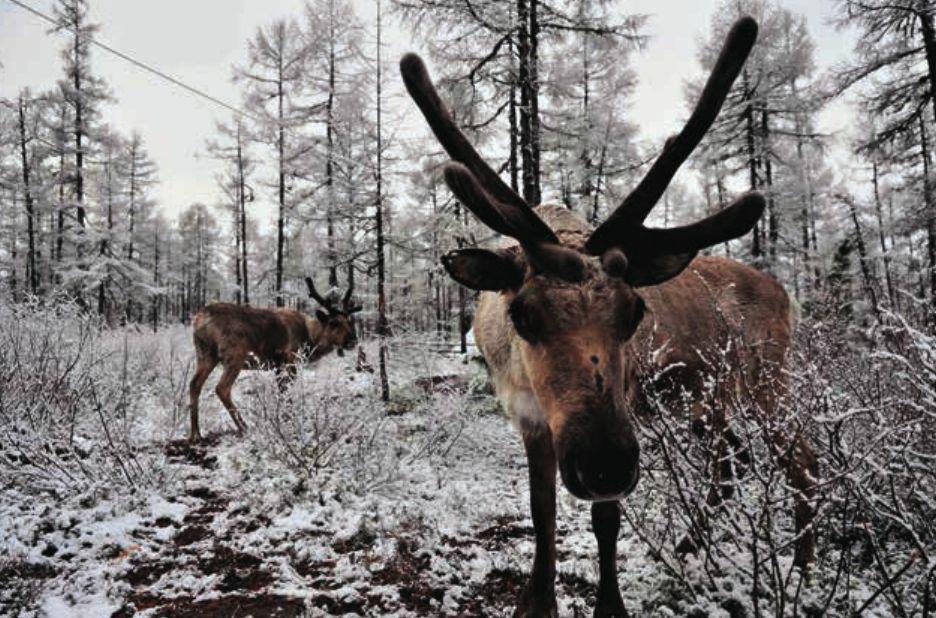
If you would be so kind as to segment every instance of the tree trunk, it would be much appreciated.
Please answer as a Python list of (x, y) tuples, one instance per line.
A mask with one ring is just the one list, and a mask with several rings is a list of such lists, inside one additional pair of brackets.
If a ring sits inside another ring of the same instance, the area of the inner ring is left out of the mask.
[(387, 368), (388, 353), (387, 346), (388, 325), (385, 280), (385, 245), (383, 215), (382, 173), (382, 143), (381, 104), (382, 84), (381, 47), (382, 43), (381, 0), (377, 0), (376, 47), (377, 67), (376, 84), (376, 132), (377, 136), (376, 169), (376, 199), (375, 222), (377, 238), (377, 308), (378, 312), (376, 329), (379, 342), (379, 374), (382, 402), (389, 402), (389, 384)]
[(282, 293), (283, 283), (285, 216), (285, 169), (284, 100), (283, 66), (282, 55), (280, 55), (277, 88), (278, 110), (278, 139), (277, 143), (278, 153), (278, 202), (277, 239), (277, 248), (275, 277), (276, 307), (284, 307), (284, 298)]
[[(159, 288), (159, 264), (160, 260), (159, 243), (159, 223), (157, 219), (154, 225), (154, 256), (153, 282), (154, 288)], [(155, 289), (152, 298), (151, 315), (153, 332), (158, 331), (159, 307), (160, 295)]]
[(34, 296), (38, 291), (38, 274), (36, 262), (35, 232), (34, 227), (35, 220), (34, 205), (31, 187), (30, 166), (27, 150), (26, 121), (27, 104), (25, 96), (21, 95), (19, 101), (18, 112), (21, 162), (22, 168), (23, 194), (27, 219), (27, 245), (26, 278), (30, 291)]
[(541, 176), (540, 160), (541, 152), (541, 130), (539, 114), (539, 81), (538, 58), (538, 37), (539, 33), (538, 10), (539, 0), (529, 0), (530, 26), (529, 30), (530, 44), (530, 64), (529, 68), (530, 82), (530, 114), (531, 154), (533, 169), (533, 198), (529, 203), (534, 206), (540, 204), (542, 199), (540, 182)]
[[(347, 184), (347, 205), (353, 211), (357, 204), (355, 193), (354, 172), (354, 161), (352, 131), (352, 126), (349, 120), (346, 129), (348, 137), (347, 141), (346, 172), (348, 181)], [(348, 218), (348, 230), (347, 239), (348, 257), (346, 265), (347, 271), (347, 279), (348, 289), (353, 290), (355, 282), (355, 253), (356, 247), (355, 238), (356, 228), (354, 216)]]
[[(800, 196), (801, 249), (803, 256), (804, 269), (808, 283), (813, 262), (813, 258), (810, 245), (810, 236), (811, 200), (812, 192), (810, 175), (804, 149), (804, 141), (802, 135), (805, 129), (801, 114), (796, 114), (796, 125), (797, 139), (796, 148), (799, 167), (801, 189)], [(817, 275), (812, 285), (817, 288), (819, 281)], [(794, 279), (799, 279), (799, 273), (794, 273)], [(792, 87), (795, 94), (795, 83)]]
[(64, 216), (66, 176), (65, 137), (67, 129), (66, 126), (67, 118), (65, 105), (63, 105), (60, 120), (61, 124), (60, 126), (61, 132), (57, 141), (60, 148), (58, 166), (58, 198), (56, 224), (55, 247), (54, 255), (56, 263), (62, 261), (64, 232)]
[(137, 164), (139, 149), (139, 145), (135, 137), (131, 143), (130, 161), (129, 194), (129, 219), (128, 242), (127, 256), (128, 260), (132, 262), (134, 258), (134, 241), (136, 210), (137, 184)]
[(923, 178), (926, 228), (927, 234), (927, 245), (929, 278), (929, 289), (931, 301), (936, 301), (936, 206), (930, 173), (930, 167), (931, 163), (929, 150), (926, 123), (921, 114), (919, 119), (921, 143), (921, 155), (923, 162)]
[(591, 150), (592, 146), (591, 140), (593, 131), (592, 120), (589, 107), (590, 87), (591, 76), (589, 58), (588, 33), (582, 33), (582, 85), (583, 91), (582, 114), (585, 137), (580, 154), (583, 171), (580, 190), (583, 204), (588, 204), (591, 200), (596, 183), (593, 178), (593, 162)]
[(518, 77), (520, 93), (520, 115), (519, 147), (521, 156), (523, 195), (524, 199), (533, 206), (539, 203), (538, 155), (539, 141), (538, 133), (539, 123), (534, 117), (538, 110), (536, 83), (534, 32), (535, 0), (517, 0), (518, 36)]
[[(932, 8), (928, 11), (925, 9), (918, 12), (921, 25), (921, 34), (923, 38), (925, 52), (927, 63), (931, 97), (932, 98), (936, 92), (936, 32), (934, 28)], [(933, 104), (934, 120), (936, 120), (936, 105)]]
[(337, 258), (335, 232), (335, 205), (334, 182), (334, 116), (335, 72), (335, 50), (334, 1), (330, 0), (329, 5), (330, 18), (329, 25), (329, 59), (328, 94), (326, 108), (326, 161), (327, 231), (327, 244), (328, 276), (329, 286), (338, 287)]
[(872, 176), (875, 210), (878, 226), (878, 231), (879, 241), (882, 258), (889, 304), (893, 308), (897, 308), (897, 301), (891, 274), (890, 261), (885, 238), (885, 227), (879, 189), (879, 181), (878, 164), (876, 160), (872, 162)]
[(766, 192), (768, 217), (768, 237), (769, 243), (768, 252), (771, 265), (776, 268), (777, 248), (779, 237), (779, 217), (773, 189), (773, 173), (770, 149), (770, 136), (769, 115), (766, 106), (761, 112), (762, 151), (762, 159), (765, 173), (764, 184)]
[(868, 260), (868, 255), (854, 201), (850, 197), (845, 196), (844, 200), (849, 210), (849, 212), (854, 228), (854, 233), (859, 256), (859, 260), (865, 291), (870, 301), (873, 312), (877, 321), (881, 323), (881, 316), (874, 284), (873, 276), (869, 269)]
[[(10, 266), (10, 275), (9, 282), (11, 294), (11, 298), (13, 302), (17, 302), (17, 289), (18, 285), (16, 265), (16, 261), (18, 256), (17, 251), (17, 231), (16, 226), (11, 226)], [(12, 195), (12, 204), (14, 211), (16, 207), (16, 195), (15, 191), (11, 191)]]
[[(755, 143), (754, 107), (753, 98), (750, 88), (750, 79), (746, 69), (741, 72), (745, 99), (747, 103), (745, 107), (746, 145), (748, 158), (749, 188), (753, 191), (758, 188), (757, 161)], [(754, 259), (758, 260), (762, 253), (760, 241), (760, 229), (761, 225), (758, 221), (753, 227), (751, 254)]]
[(241, 250), (242, 239), (241, 239), (240, 216), (240, 205), (239, 188), (235, 187), (233, 204), (235, 241), (235, 281), (236, 289), (234, 295), (234, 299), (237, 304), (242, 304), (242, 292), (243, 288), (242, 277)]
[(509, 144), (510, 142), (508, 165), (511, 188), (515, 191), (519, 191), (518, 139), (518, 114), (517, 93), (519, 80), (517, 70), (516, 54), (514, 41), (512, 37), (508, 42), (511, 68), (511, 80), (509, 92)]
[[(84, 163), (83, 138), (85, 131), (83, 118), (82, 85), (81, 79), (80, 42), (80, 36), (76, 28), (74, 36), (74, 56), (75, 68), (73, 78), (73, 85), (75, 89), (75, 117), (74, 134), (76, 150), (75, 155), (75, 185), (77, 209), (76, 214), (78, 224), (82, 229), (85, 225), (83, 161)], [(79, 256), (81, 253), (81, 247), (79, 242)]]
[[(106, 201), (106, 211), (107, 233), (101, 241), (99, 250), (99, 254), (102, 259), (107, 260), (109, 249), (109, 243), (112, 237), (113, 231), (113, 162), (109, 155), (105, 165)], [(98, 290), (98, 312), (109, 324), (110, 318), (107, 303), (107, 297), (108, 287), (110, 280), (110, 266), (106, 264), (104, 275), (99, 283)]]
[(242, 125), (238, 121), (237, 130), (237, 154), (238, 176), (239, 220), (241, 243), (241, 260), (243, 301), (245, 305), (250, 305), (249, 288), (249, 278), (247, 242), (246, 205), (246, 188), (245, 165), (243, 151)]

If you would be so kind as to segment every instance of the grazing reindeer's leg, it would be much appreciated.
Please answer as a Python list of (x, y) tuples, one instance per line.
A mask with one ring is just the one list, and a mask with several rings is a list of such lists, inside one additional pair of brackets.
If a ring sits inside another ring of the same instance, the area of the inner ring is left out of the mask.
[(279, 364), (275, 367), (275, 373), (278, 387), (281, 393), (285, 392), (291, 383), (295, 378), (297, 374), (297, 368), (295, 356), (290, 356), (283, 363)]
[(198, 355), (197, 359), (195, 372), (190, 382), (189, 394), (190, 428), (188, 439), (190, 443), (195, 443), (201, 440), (201, 436), (199, 427), (198, 412), (199, 398), (205, 382), (217, 363), (214, 359), (208, 356)]
[(551, 435), (548, 429), (537, 429), (523, 435), (529, 469), (532, 517), (535, 531), (536, 542), (532, 575), (528, 584), (520, 598), (514, 616), (516, 618), (554, 618), (558, 615), (555, 592), (556, 558), (555, 535), (556, 499), (556, 483), (557, 463)]
[[(795, 533), (797, 537), (794, 552), (794, 565), (803, 570), (815, 562), (815, 532), (813, 526), (815, 514), (812, 502), (815, 497), (819, 473), (818, 462), (809, 440), (801, 433), (801, 428), (796, 428), (793, 434), (780, 430), (775, 432), (772, 438), (774, 447), (779, 454), (779, 462), (786, 470), (787, 480), (793, 491)], [(762, 383), (757, 396), (757, 402), (768, 418), (777, 418), (780, 404), (787, 395), (787, 381), (778, 373), (773, 373)], [(784, 364), (782, 359), (773, 361), (771, 368), (782, 368)]]
[(794, 554), (794, 565), (803, 569), (815, 562), (815, 535), (813, 524), (815, 513), (811, 502), (815, 497), (817, 480), (819, 475), (817, 459), (807, 439), (799, 434), (795, 439), (788, 469), (788, 480), (795, 491), (794, 500), (794, 510), (795, 530), (798, 538)]
[[(736, 436), (728, 429), (724, 410), (712, 403), (695, 402), (691, 407), (692, 431), (699, 439), (703, 439), (711, 431), (711, 485), (706, 496), (706, 505), (711, 509), (715, 509), (732, 496), (734, 491), (734, 471), (732, 458), (729, 448), (732, 436), (737, 441)], [(703, 536), (708, 527), (708, 513), (703, 509), (699, 515), (697, 525), (687, 532), (677, 545), (675, 550), (677, 554), (695, 554), (703, 540)], [(705, 423), (708, 418), (709, 424)]]
[(594, 613), (594, 618), (627, 618), (628, 614), (624, 605), (617, 582), (617, 561), (616, 546), (620, 527), (621, 511), (620, 503), (616, 501), (593, 503), (591, 509), (593, 530), (598, 544), (599, 556), (599, 568), (600, 576)]
[(231, 398), (231, 393), (233, 385), (244, 365), (244, 359), (238, 359), (230, 362), (225, 362), (224, 366), (224, 370), (216, 388), (216, 393), (222, 403), (228, 411), (237, 428), (238, 434), (242, 435), (247, 429), (245, 424), (235, 406)]
[[(793, 430), (792, 436), (788, 431), (775, 430), (772, 439), (776, 450), (779, 454), (779, 462), (786, 470), (787, 480), (793, 491), (795, 533), (797, 537), (794, 552), (794, 565), (802, 570), (815, 562), (815, 532), (813, 526), (815, 514), (812, 502), (815, 497), (819, 475), (818, 462), (809, 440), (802, 434), (802, 428), (798, 427)], [(782, 403), (788, 395), (788, 383), (781, 371), (785, 364), (785, 356), (779, 354), (766, 365), (766, 378), (757, 385), (756, 398), (760, 410), (770, 419), (778, 418)]]

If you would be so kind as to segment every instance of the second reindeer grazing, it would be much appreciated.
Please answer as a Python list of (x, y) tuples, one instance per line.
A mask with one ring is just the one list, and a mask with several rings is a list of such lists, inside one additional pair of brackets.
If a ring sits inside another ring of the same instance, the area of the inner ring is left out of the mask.
[(201, 438), (198, 415), (198, 401), (205, 382), (217, 364), (223, 365), (223, 373), (215, 389), (218, 397), (231, 416), (240, 434), (246, 431), (246, 425), (231, 398), (232, 386), (243, 369), (274, 369), (279, 375), (282, 388), (295, 376), (298, 361), (313, 362), (335, 350), (341, 355), (344, 350), (353, 348), (357, 342), (354, 314), (363, 308), (353, 302), (350, 286), (339, 304), (320, 295), (310, 277), (305, 277), (309, 294), (320, 306), (313, 318), (293, 309), (275, 308), (258, 308), (227, 303), (213, 303), (198, 311), (193, 320), (193, 336), (196, 353), (196, 369), (190, 383), (190, 421), (189, 442), (198, 442)]
[[(695, 256), (702, 249), (745, 235), (755, 224), (766, 206), (760, 193), (747, 193), (720, 212), (688, 226), (665, 229), (648, 228), (643, 223), (682, 163), (690, 156), (716, 117), (756, 40), (757, 23), (747, 16), (735, 22), (695, 108), (681, 132), (669, 140), (645, 177), (601, 226), (592, 231), (581, 217), (563, 208), (546, 205), (533, 208), (487, 165), (467, 140), (440, 99), (419, 56), (410, 53), (400, 61), (405, 85), (452, 161), (445, 166), (444, 176), (454, 195), (488, 227), (514, 240), (495, 250), (472, 248), (456, 250), (443, 257), (443, 264), (455, 281), (481, 292), (474, 321), (475, 338), (487, 362), (498, 396), (520, 432), (527, 452), (536, 543), (531, 579), (517, 602), (516, 617), (555, 616), (555, 530), (557, 470), (569, 493), (591, 502), (592, 522), (598, 545), (600, 577), (594, 616), (628, 616), (617, 583), (616, 546), (621, 514), (619, 500), (634, 490), (638, 483), (640, 451), (635, 426), (636, 418), (651, 411), (650, 401), (688, 402), (693, 419), (717, 432), (715, 461), (725, 460), (730, 443), (738, 441), (727, 426), (727, 410), (742, 398), (763, 417), (773, 415), (785, 388), (784, 372), (792, 336), (791, 306), (785, 291), (772, 277), (731, 259)], [(785, 463), (795, 492), (796, 564), (805, 565), (813, 560), (812, 508), (809, 501), (815, 491), (816, 461), (805, 438), (776, 434), (770, 440)], [(731, 341), (736, 347), (732, 357), (718, 360), (717, 373), (707, 361)], [(725, 484), (723, 466), (714, 465), (715, 487)], [(709, 504), (718, 504), (720, 491), (713, 490)], [(651, 380), (665, 368), (667, 380)]]

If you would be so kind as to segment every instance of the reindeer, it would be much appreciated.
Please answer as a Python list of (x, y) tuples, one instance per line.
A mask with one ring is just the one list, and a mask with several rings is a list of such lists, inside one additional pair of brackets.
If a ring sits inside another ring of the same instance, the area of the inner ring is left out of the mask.
[[(703, 392), (711, 370), (704, 357), (731, 336), (740, 340), (738, 359), (720, 370), (721, 388), (714, 398), (713, 426), (724, 430), (725, 409), (733, 394), (748, 389), (753, 406), (772, 414), (784, 389), (783, 372), (792, 337), (791, 307), (785, 291), (773, 278), (739, 262), (719, 257), (697, 257), (699, 250), (746, 235), (762, 214), (766, 204), (760, 193), (745, 193), (723, 211), (690, 225), (666, 229), (648, 228), (643, 223), (672, 178), (711, 126), (756, 40), (757, 23), (747, 16), (734, 24), (697, 104), (682, 131), (670, 139), (643, 179), (604, 223), (592, 231), (578, 214), (550, 204), (534, 208), (504, 182), (468, 142), (441, 101), (419, 56), (404, 55), (400, 66), (405, 85), (452, 161), (444, 167), (444, 178), (456, 197), (489, 228), (511, 239), (497, 249), (463, 248), (446, 254), (441, 261), (452, 279), (480, 293), (473, 325), (476, 341), (486, 360), (500, 401), (522, 436), (528, 462), (535, 551), (531, 577), (518, 601), (515, 617), (555, 616), (555, 511), (557, 469), (565, 487), (574, 496), (591, 502), (592, 525), (599, 549), (599, 580), (594, 617), (627, 616), (616, 577), (616, 544), (621, 515), (620, 500), (634, 490), (638, 483), (640, 450), (635, 429), (636, 419), (650, 412), (649, 401), (662, 397), (676, 402), (695, 397), (690, 413), (701, 417)], [(802, 566), (814, 560), (811, 499), (817, 477), (815, 458), (803, 436), (775, 436), (777, 445), (789, 438), (788, 474), (795, 493), (796, 563)], [(680, 368), (670, 382), (650, 380), (663, 368)], [(717, 462), (723, 459), (727, 440), (718, 440)]]
[(352, 287), (348, 288), (338, 307), (333, 300), (322, 297), (317, 291), (311, 278), (305, 277), (309, 294), (320, 306), (313, 319), (298, 311), (281, 308), (257, 308), (227, 303), (213, 303), (198, 311), (193, 321), (193, 335), (196, 352), (196, 369), (190, 383), (190, 424), (189, 441), (195, 443), (201, 439), (198, 418), (198, 401), (205, 382), (217, 364), (222, 364), (224, 369), (215, 391), (234, 422), (240, 436), (246, 431), (246, 426), (231, 398), (233, 384), (242, 370), (272, 368), (277, 372), (281, 390), (295, 377), (299, 358), (313, 363), (335, 349), (339, 355), (357, 344), (354, 315), (363, 308), (352, 301)]

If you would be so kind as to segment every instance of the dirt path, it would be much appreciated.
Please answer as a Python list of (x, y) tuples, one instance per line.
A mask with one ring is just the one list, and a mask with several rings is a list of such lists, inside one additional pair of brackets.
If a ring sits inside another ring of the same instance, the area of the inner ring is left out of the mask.
[[(470, 536), (444, 536), (431, 550), (425, 547), (424, 531), (404, 528), (392, 539), (381, 539), (364, 529), (349, 537), (334, 540), (327, 530), (305, 532), (316, 545), (331, 551), (319, 551), (321, 558), (298, 557), (291, 543), (271, 541), (271, 547), (250, 548), (248, 539), (271, 525), (270, 519), (237, 501), (234, 488), (225, 492), (210, 481), (219, 464), (216, 451), (218, 436), (195, 448), (180, 440), (165, 446), (169, 462), (190, 469), (186, 493), (176, 498), (191, 504), (181, 522), (168, 517), (153, 519), (134, 532), (140, 538), (151, 538), (158, 533), (169, 538), (153, 552), (135, 552), (135, 547), (125, 548), (126, 566), (119, 579), (131, 589), (123, 606), (112, 616), (122, 618), (147, 610), (154, 616), (179, 617), (346, 615), (373, 616), (507, 616), (526, 579), (517, 568), (491, 568), (480, 583), (463, 586), (458, 572), (480, 556), (513, 551), (513, 545), (532, 539), (532, 527), (513, 516), (503, 516)], [(594, 586), (581, 578), (562, 576), (557, 584), (560, 594), (593, 596)], [(195, 579), (205, 583), (199, 594), (174, 594), (168, 584)], [(368, 578), (348, 588), (348, 564), (359, 567), (357, 574)], [(375, 547), (393, 542), (392, 552), (375, 555)]]

